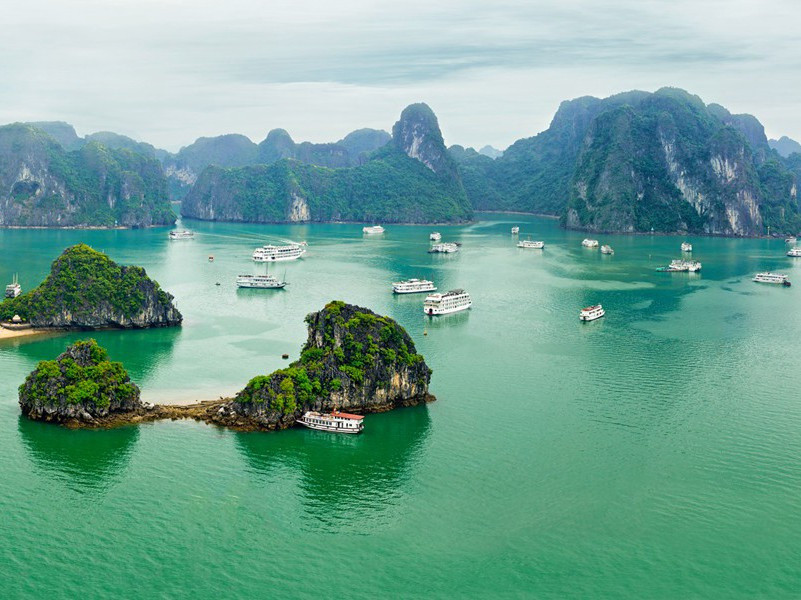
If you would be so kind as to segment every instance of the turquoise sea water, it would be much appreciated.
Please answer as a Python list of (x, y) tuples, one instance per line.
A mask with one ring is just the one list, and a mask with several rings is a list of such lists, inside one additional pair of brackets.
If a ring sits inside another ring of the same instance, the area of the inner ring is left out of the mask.
[[(299, 429), (270, 434), (230, 432), (190, 421), (164, 422), (110, 431), (72, 431), (20, 419), (15, 390), (38, 360), (54, 358), (77, 334), (0, 343), (0, 578), (3, 598), (352, 597), (724, 598), (797, 597), (801, 592), (801, 360), (797, 351), (801, 322), (801, 259), (785, 258), (783, 241), (691, 238), (702, 273), (655, 273), (654, 268), (680, 256), (678, 237), (599, 236), (616, 249), (613, 257), (579, 247), (583, 234), (563, 231), (551, 220), (513, 215), (483, 215), (476, 225), (439, 228), (444, 239), (464, 242), (458, 255), (428, 255), (428, 227), (390, 226), (384, 236), (363, 236), (359, 225), (263, 226), (187, 222), (197, 233), (195, 240), (169, 242), (165, 230), (119, 231), (0, 230), (0, 283), (18, 272), (25, 290), (40, 282), (63, 247), (83, 240), (122, 263), (143, 265), (175, 298), (186, 319), (181, 329), (94, 333), (115, 360), (123, 361), (149, 401), (186, 402), (232, 394), (252, 376), (279, 368), (284, 351), (296, 358), (306, 335), (303, 316), (335, 298), (363, 305), (401, 321), (433, 369), (434, 404), (366, 417), (364, 435), (348, 437)], [(432, 277), (441, 288), (464, 287), (473, 295), (473, 310), (432, 320), (421, 315), (422, 295), (392, 296), (389, 282), (413, 276)], [(254, 246), (284, 239), (309, 240), (309, 254), (302, 260), (270, 267), (249, 261)], [(269, 269), (291, 282), (285, 291), (235, 290), (235, 276)], [(750, 282), (756, 270), (787, 272), (797, 286), (787, 289)], [(547, 243), (544, 251), (516, 249), (508, 230), (513, 225)], [(592, 323), (578, 323), (579, 307), (602, 301), (608, 317)]]

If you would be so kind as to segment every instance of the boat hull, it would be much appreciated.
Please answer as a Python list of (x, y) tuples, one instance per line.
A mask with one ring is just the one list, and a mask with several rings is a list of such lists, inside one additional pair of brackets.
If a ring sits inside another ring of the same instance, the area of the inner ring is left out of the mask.
[(248, 289), (283, 289), (286, 285), (286, 283), (279, 284), (275, 285), (261, 285), (245, 283), (237, 283), (237, 288)]
[(431, 316), (435, 316), (455, 313), (470, 309), (472, 305), (472, 303), (463, 306), (457, 307), (444, 309), (440, 309), (428, 307), (424, 307), (424, 314)]
[(356, 429), (339, 428), (330, 426), (310, 423), (308, 423), (301, 419), (299, 419), (295, 422), (297, 423), (311, 429), (330, 432), (346, 434), (358, 434), (363, 431), (363, 427)]
[(431, 288), (424, 289), (408, 290), (402, 290), (393, 288), (393, 292), (396, 294), (405, 294), (424, 293), (433, 292), (437, 290), (436, 286)]
[(580, 321), (584, 322), (588, 322), (596, 320), (604, 317), (606, 313), (600, 313), (602, 314), (594, 315), (595, 316), (581, 315), (579, 317)]

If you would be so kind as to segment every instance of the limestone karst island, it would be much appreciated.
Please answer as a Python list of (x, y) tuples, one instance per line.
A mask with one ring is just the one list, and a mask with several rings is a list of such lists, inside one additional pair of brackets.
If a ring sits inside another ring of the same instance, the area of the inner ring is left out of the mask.
[(788, 0), (364, 1), (12, 0), (3, 4), (0, 56), (0, 600), (453, 600), (779, 600), (801, 598), (801, 360), (801, 3)]

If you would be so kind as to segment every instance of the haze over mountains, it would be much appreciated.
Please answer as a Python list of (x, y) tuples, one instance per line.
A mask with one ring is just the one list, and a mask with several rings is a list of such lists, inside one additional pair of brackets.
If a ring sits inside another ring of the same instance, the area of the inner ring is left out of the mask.
[(666, 87), (654, 93), (634, 91), (605, 98), (583, 97), (563, 102), (546, 131), (519, 140), (502, 152), (487, 145), (479, 151), (459, 146), (445, 147), (436, 117), (425, 103), (406, 108), (390, 134), (383, 130), (360, 129), (331, 144), (296, 143), (284, 129), (272, 129), (259, 144), (238, 133), (199, 139), (174, 154), (108, 131), (79, 137), (69, 124), (57, 122), (17, 124), (0, 128), (0, 152), (4, 167), (0, 174), (0, 225), (109, 225), (146, 226), (170, 221), (164, 210), (167, 190), (171, 199), (182, 200), (182, 214), (194, 218), (256, 222), (314, 221), (461, 222), (471, 219), (473, 209), (530, 212), (559, 216), (565, 226), (596, 231), (686, 231), (725, 235), (754, 235), (801, 231), (797, 184), (801, 174), (801, 146), (787, 138), (767, 141), (762, 124), (752, 115), (737, 115), (681, 90)]

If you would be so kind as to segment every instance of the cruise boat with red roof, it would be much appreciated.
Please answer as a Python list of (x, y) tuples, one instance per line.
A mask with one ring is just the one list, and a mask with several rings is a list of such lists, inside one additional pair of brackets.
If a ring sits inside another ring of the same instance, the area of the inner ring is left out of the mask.
[(312, 411), (307, 411), (303, 415), (297, 422), (309, 428), (314, 429), (340, 433), (357, 434), (363, 431), (363, 416), (335, 411), (328, 413), (323, 413)]
[(580, 312), (579, 319), (584, 322), (599, 319), (605, 315), (605, 311), (601, 304), (596, 305), (584, 308)]

